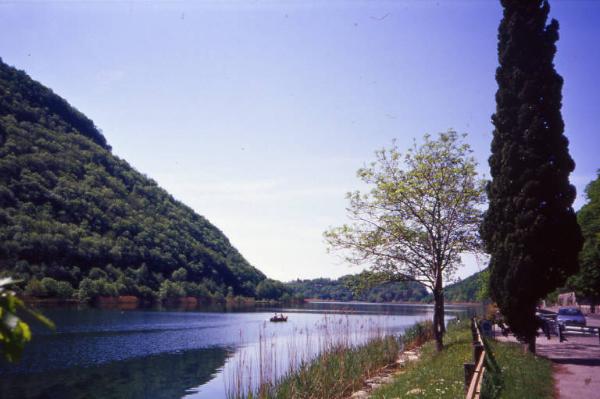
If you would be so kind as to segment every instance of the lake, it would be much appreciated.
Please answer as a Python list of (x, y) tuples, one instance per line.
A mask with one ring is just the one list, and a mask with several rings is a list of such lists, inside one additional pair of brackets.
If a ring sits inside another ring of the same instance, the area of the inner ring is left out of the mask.
[[(324, 336), (334, 339), (350, 330), (355, 343), (364, 342), (373, 326), (390, 334), (399, 334), (417, 321), (432, 318), (432, 307), (427, 305), (378, 304), (321, 302), (286, 307), (255, 307), (241, 311), (207, 309), (194, 311), (79, 309), (70, 308), (48, 309), (43, 312), (56, 323), (57, 329), (53, 332), (34, 329), (34, 340), (27, 346), (22, 361), (15, 365), (0, 364), (0, 398), (11, 398), (223, 398), (241, 365), (257, 364), (257, 356), (263, 356), (265, 343), (269, 343), (276, 373), (280, 374), (292, 360), (289, 349), (293, 347), (294, 356), (315, 357)], [(271, 324), (268, 320), (276, 311), (289, 315), (288, 322)], [(472, 312), (473, 308), (447, 306), (447, 319), (461, 312)]]

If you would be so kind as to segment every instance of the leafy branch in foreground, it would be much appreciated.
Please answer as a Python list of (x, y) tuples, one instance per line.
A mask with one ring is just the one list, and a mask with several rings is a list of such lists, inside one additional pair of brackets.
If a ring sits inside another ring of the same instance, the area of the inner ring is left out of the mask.
[(346, 194), (349, 201), (348, 216), (353, 223), (334, 228), (324, 233), (330, 249), (342, 251), (347, 262), (369, 266), (368, 281), (416, 281), (433, 291), (435, 305), (433, 326), (438, 350), (443, 348), (444, 313), (443, 280), (451, 277), (461, 263), (460, 255), (467, 252), (478, 253), (481, 247), (478, 230), (482, 215), (480, 207), (485, 201), (484, 190), (484, 181), (478, 178), (475, 159), (471, 155), (471, 149), (455, 131), (451, 130), (434, 139), (427, 135), (421, 145), (416, 144), (403, 156), (395, 144), (389, 149), (383, 149), (376, 152), (376, 161), (358, 171), (357, 176), (372, 188), (368, 193), (354, 192)]
[(54, 324), (48, 319), (41, 314), (28, 308), (22, 300), (17, 297), (13, 291), (7, 287), (17, 282), (10, 278), (2, 278), (0, 282), (0, 356), (10, 362), (19, 360), (25, 344), (31, 340), (31, 331), (28, 324), (22, 320), (22, 315), (27, 314), (50, 329), (54, 329)]

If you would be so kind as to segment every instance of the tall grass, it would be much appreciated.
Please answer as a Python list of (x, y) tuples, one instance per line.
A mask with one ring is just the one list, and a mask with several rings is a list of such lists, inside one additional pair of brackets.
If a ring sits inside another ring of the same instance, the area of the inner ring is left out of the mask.
[(284, 340), (272, 333), (268, 333), (266, 324), (262, 324), (259, 332), (258, 353), (253, 363), (252, 357), (245, 355), (238, 356), (233, 372), (226, 380), (227, 397), (231, 399), (278, 398), (342, 398), (362, 386), (364, 379), (368, 378), (385, 366), (395, 361), (401, 349), (402, 343), (396, 338), (385, 334), (386, 330), (380, 321), (372, 320), (354, 322), (347, 316), (326, 316), (317, 323), (315, 330), (307, 328), (295, 328), (292, 334)]
[(420, 322), (416, 323), (412, 326), (406, 329), (403, 333), (404, 350), (408, 350), (416, 348), (422, 346), (426, 342), (431, 340), (434, 338), (433, 329), (433, 324), (431, 320), (427, 320)]

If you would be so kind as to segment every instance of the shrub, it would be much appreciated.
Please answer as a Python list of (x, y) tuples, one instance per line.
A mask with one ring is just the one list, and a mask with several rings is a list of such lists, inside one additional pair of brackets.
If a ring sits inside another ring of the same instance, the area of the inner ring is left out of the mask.
[(210, 293), (206, 287), (201, 284), (194, 283), (188, 282), (189, 283), (184, 283), (184, 287), (185, 289), (186, 295), (191, 296), (202, 299), (206, 299), (205, 300), (210, 298)]
[(34, 278), (30, 280), (27, 284), (25, 288), (25, 294), (30, 296), (39, 297), (44, 297), (46, 294), (43, 286), (40, 281), (40, 280)]
[(153, 303), (157, 301), (158, 299), (158, 294), (148, 287), (146, 286), (139, 286), (138, 288), (137, 286), (138, 295), (139, 299), (144, 302), (149, 303)]
[(100, 296), (118, 296), (118, 292), (117, 285), (106, 280), (102, 279), (93, 280), (90, 278), (85, 278), (80, 282), (77, 296), (80, 301), (85, 302), (92, 300)]
[(161, 284), (159, 291), (159, 298), (162, 300), (176, 299), (177, 298), (184, 297), (186, 294), (184, 289), (181, 283), (165, 280)]
[(74, 290), (72, 286), (69, 282), (65, 281), (59, 281), (57, 285), (57, 291), (55, 292), (55, 296), (62, 299), (67, 299), (72, 297), (74, 293)]
[(94, 267), (89, 271), (88, 276), (90, 279), (94, 280), (105, 279), (108, 277), (106, 272), (98, 267)]
[(182, 267), (173, 272), (172, 275), (172, 279), (175, 281), (185, 281), (187, 278), (187, 270)]

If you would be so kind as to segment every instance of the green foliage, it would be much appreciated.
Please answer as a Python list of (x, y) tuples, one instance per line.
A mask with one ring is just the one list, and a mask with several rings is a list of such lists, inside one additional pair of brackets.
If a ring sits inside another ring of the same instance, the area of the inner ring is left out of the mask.
[(443, 280), (452, 276), (461, 262), (460, 255), (465, 252), (477, 252), (481, 249), (478, 231), (481, 218), (480, 206), (484, 203), (484, 182), (478, 178), (475, 159), (471, 155), (471, 149), (456, 132), (450, 130), (434, 139), (426, 135), (422, 144), (414, 146), (403, 155), (394, 143), (393, 148), (376, 151), (376, 161), (358, 171), (357, 176), (372, 189), (366, 193), (356, 192), (348, 193), (348, 218), (354, 222), (325, 232), (325, 237), (331, 249), (342, 251), (346, 260), (359, 265), (368, 265), (372, 273), (388, 281), (416, 281), (430, 289), (434, 296), (434, 323), (438, 346), (441, 351), (444, 326), (443, 315), (444, 311)]
[[(486, 269), (480, 272), (477, 272), (466, 278), (455, 282), (444, 287), (444, 299), (449, 302), (473, 302), (482, 301), (488, 299), (490, 295), (487, 295), (489, 274), (488, 269)], [(430, 302), (434, 299), (430, 293), (424, 300), (426, 302)]]
[(309, 280), (297, 280), (286, 283), (294, 296), (305, 298), (309, 298), (326, 300), (347, 301), (384, 302), (414, 302), (419, 301), (427, 296), (427, 291), (423, 286), (415, 282), (381, 282), (362, 289), (355, 289), (357, 283), (363, 280), (355, 275), (348, 275), (335, 279), (321, 278)]
[(486, 301), (490, 299), (489, 283), (490, 279), (490, 272), (488, 268), (478, 273), (478, 287), (476, 295), (476, 300), (482, 302)]
[(26, 314), (30, 315), (36, 320), (49, 328), (54, 328), (53, 323), (38, 312), (33, 311), (26, 306), (22, 300), (18, 298), (13, 291), (8, 288), (15, 281), (10, 278), (0, 279), (0, 355), (7, 361), (12, 362), (19, 359), (26, 343), (31, 340), (31, 332), (28, 324), (22, 320), (22, 316)]
[(171, 300), (180, 298), (186, 296), (185, 290), (180, 282), (176, 282), (168, 280), (162, 281), (159, 291), (159, 298), (162, 300)]
[(254, 296), (256, 285), (266, 277), (246, 261), (218, 228), (164, 191), (152, 180), (135, 170), (126, 162), (113, 155), (103, 136), (91, 121), (45, 87), (0, 61), (0, 270), (27, 281), (38, 281), (29, 285), (29, 294), (44, 297), (75, 295), (67, 286), (84, 288), (77, 297), (91, 299), (100, 295), (137, 294), (149, 298), (156, 296), (165, 278), (183, 282), (202, 283), (213, 294), (231, 287), (235, 295)]
[(187, 270), (183, 267), (178, 269), (172, 273), (172, 280), (177, 281), (186, 281), (187, 277)]
[(79, 283), (78, 295), (78, 299), (83, 302), (89, 301), (95, 299), (99, 297), (113, 297), (119, 294), (117, 285), (110, 281), (103, 278), (93, 280), (89, 278), (85, 278)]
[(70, 283), (66, 281), (58, 281), (49, 277), (44, 277), (41, 281), (34, 278), (28, 282), (25, 288), (25, 294), (29, 296), (44, 298), (53, 297), (51, 298), (67, 299), (72, 297), (74, 293), (74, 289)]
[(290, 291), (288, 287), (282, 283), (278, 281), (270, 279), (265, 279), (258, 284), (256, 288), (256, 296), (258, 299), (275, 300), (281, 299), (285, 295), (290, 296)]
[(560, 112), (563, 80), (555, 71), (553, 63), (558, 35), (558, 22), (554, 20), (546, 26), (549, 6), (546, 0), (524, 1), (503, 0), (504, 14), (499, 27), (499, 67), (496, 74), (498, 84), (496, 113), (492, 117), (495, 128), (489, 161), (492, 179), (488, 187), (489, 206), (481, 230), (490, 258), (490, 292), (516, 336), (530, 343), (534, 342), (536, 333), (535, 308), (539, 300), (565, 283), (567, 277), (577, 271), (577, 255), (583, 243), (572, 206), (576, 191), (567, 178), (575, 165), (568, 152), (568, 140), (563, 134), (564, 126)]
[(576, 292), (578, 298), (589, 301), (592, 305), (596, 305), (600, 303), (600, 171), (598, 171), (598, 176), (586, 188), (586, 194), (589, 201), (578, 211), (577, 218), (584, 238), (584, 242), (582, 250), (579, 255), (580, 271), (575, 275), (570, 278), (567, 285)]

